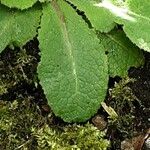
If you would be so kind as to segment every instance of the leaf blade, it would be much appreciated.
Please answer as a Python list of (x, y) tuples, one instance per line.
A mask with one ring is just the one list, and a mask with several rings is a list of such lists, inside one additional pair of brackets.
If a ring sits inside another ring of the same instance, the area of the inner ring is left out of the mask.
[(22, 9), (20, 10), (26, 9), (33, 6), (37, 1), (38, 0), (21, 0), (23, 1), (15, 0), (0, 0), (1, 4), (2, 4), (6, 6), (11, 8), (15, 8)]
[[(100, 102), (104, 100), (106, 92), (108, 79), (108, 71), (107, 58), (104, 52), (103, 46), (99, 46), (99, 41), (96, 36), (94, 32), (88, 28), (86, 24), (67, 3), (58, 0), (58, 5), (55, 1), (52, 6), (50, 5), (45, 7), (43, 13), (41, 30), (39, 32), (39, 37), (41, 52), (42, 59), (40, 64), (38, 70), (40, 81), (43, 87), (48, 99), (49, 103), (53, 110), (56, 115), (59, 116), (68, 122), (81, 122), (86, 120), (90, 118), (97, 110), (99, 108)], [(47, 54), (49, 51), (49, 57)], [(50, 34), (47, 32), (50, 31)]]
[(140, 1), (141, 0), (134, 1), (136, 0), (127, 0), (126, 3), (127, 8), (131, 11), (135, 20), (134, 22), (130, 22), (128, 21), (124, 22), (124, 30), (127, 35), (131, 40), (134, 43), (140, 48), (145, 50), (149, 52), (150, 52), (150, 36), (149, 38), (150, 30), (150, 12), (149, 10), (150, 4), (148, 0)]
[(140, 48), (145, 50), (146, 51), (150, 52), (150, 36), (149, 38), (150, 30), (150, 12), (149, 10), (150, 4), (148, 0), (140, 1), (142, 0), (127, 0), (123, 3), (120, 5), (116, 5), (113, 0), (109, 1), (105, 0), (100, 3), (96, 6), (99, 6), (99, 9), (105, 8), (107, 11), (112, 13), (114, 22), (119, 23), (117, 24), (123, 25), (123, 29), (126, 34), (132, 42), (138, 46)]
[(77, 6), (78, 9), (84, 12), (86, 16), (90, 21), (93, 26), (93, 27), (102, 32), (106, 32), (104, 33), (111, 31), (115, 26), (116, 25), (112, 16), (113, 16), (113, 15), (104, 9), (102, 8), (100, 9), (93, 5), (97, 3), (97, 1), (95, 0), (67, 0), (71, 3), (76, 6)]
[(17, 46), (22, 46), (29, 40), (33, 38), (37, 34), (36, 30), (39, 25), (41, 13), (41, 9), (40, 8), (36, 6), (32, 8), (27, 11), (11, 10), (8, 9), (4, 6), (0, 5), (0, 42), (0, 53), (7, 45), (11, 44), (15, 44)]
[(143, 52), (137, 47), (128, 39), (123, 31), (119, 30), (114, 30), (106, 34), (99, 34), (99, 38), (101, 39), (101, 44), (102, 42), (104, 46), (108, 53), (108, 55), (109, 75), (112, 77), (118, 76), (123, 77), (127, 76), (128, 72), (128, 69), (131, 67), (138, 67), (144, 64), (144, 59)]

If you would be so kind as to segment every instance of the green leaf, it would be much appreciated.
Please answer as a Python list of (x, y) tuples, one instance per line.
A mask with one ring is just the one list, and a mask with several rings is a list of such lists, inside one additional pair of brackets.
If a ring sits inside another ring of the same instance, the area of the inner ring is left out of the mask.
[(123, 28), (126, 34), (132, 42), (138, 46), (138, 47), (147, 51), (150, 52), (150, 11), (150, 4), (149, 0), (126, 0), (123, 4), (125, 5), (114, 5), (113, 2), (114, 0), (109, 1), (105, 0), (103, 2), (98, 5), (100, 10), (105, 9), (112, 13), (113, 17), (112, 16), (112, 20), (117, 23), (123, 25)]
[(74, 5), (77, 6), (78, 9), (84, 12), (86, 16), (90, 21), (93, 27), (102, 32), (108, 32), (114, 28), (115, 26), (113, 15), (105, 9), (103, 8), (100, 9), (97, 7), (93, 5), (98, 3), (98, 1), (96, 0), (67, 0), (70, 2)]
[(38, 0), (0, 0), (1, 4), (3, 4), (11, 8), (15, 8), (22, 9), (20, 10), (26, 9), (33, 6)]
[(7, 45), (14, 44), (17, 46), (21, 46), (31, 39), (37, 34), (36, 30), (39, 25), (41, 13), (41, 9), (40, 8), (36, 6), (27, 10), (27, 11), (12, 10), (7, 8), (2, 5), (0, 5), (0, 44), (0, 53)]
[(129, 9), (130, 13), (129, 13), (134, 19), (134, 21), (129, 21), (127, 20), (123, 22), (124, 26), (124, 30), (127, 35), (133, 43), (135, 43), (138, 47), (147, 51), (150, 52), (150, 8), (150, 1), (148, 0), (126, 0), (128, 9)]
[(43, 13), (41, 25), (41, 29), (39, 31), (39, 38), (41, 53), (41, 61), (38, 68), (39, 79), (48, 100), (49, 104), (56, 115), (60, 117), (65, 121), (70, 122), (81, 122), (86, 120), (96, 113), (101, 103), (105, 98), (106, 93), (107, 89), (108, 79), (108, 70), (107, 57), (105, 54), (103, 45), (99, 45), (99, 41), (94, 32), (94, 31), (89, 29), (87, 25), (84, 21), (81, 16), (79, 16), (71, 6), (66, 3), (62, 1), (57, 2), (53, 1), (50, 5), (45, 5), (43, 9)]
[(144, 64), (144, 59), (143, 52), (130, 41), (126, 36), (123, 31), (119, 30), (114, 30), (106, 34), (99, 34), (99, 38), (101, 39), (101, 43), (104, 45), (105, 49), (108, 53), (109, 71), (109, 75), (112, 77), (119, 76), (123, 77), (127, 75), (128, 73), (128, 69), (131, 67), (138, 67)]

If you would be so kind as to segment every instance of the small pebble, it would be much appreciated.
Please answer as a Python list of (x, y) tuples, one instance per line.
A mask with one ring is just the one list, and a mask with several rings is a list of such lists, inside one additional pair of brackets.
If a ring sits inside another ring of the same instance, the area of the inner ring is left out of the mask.
[(100, 130), (104, 130), (106, 128), (107, 124), (107, 122), (105, 121), (103, 116), (97, 115), (96, 116), (92, 118), (92, 121), (95, 126)]

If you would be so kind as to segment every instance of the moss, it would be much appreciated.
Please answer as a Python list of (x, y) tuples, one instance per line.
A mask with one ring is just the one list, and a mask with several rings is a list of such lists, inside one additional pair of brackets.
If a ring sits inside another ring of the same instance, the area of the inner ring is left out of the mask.
[(3, 83), (3, 82), (0, 77), (0, 95), (7, 93), (7, 84)]
[(31, 83), (35, 75), (35, 67), (37, 64), (36, 58), (33, 56), (27, 54), (25, 49), (22, 49), (16, 48), (13, 50), (6, 48), (0, 55), (0, 95), (7, 93), (9, 89), (13, 89), (14, 87), (15, 86), (19, 84), (24, 81)]
[[(54, 150), (74, 150), (79, 149), (86, 150), (90, 149), (97, 150), (106, 150), (109, 145), (109, 141), (105, 139), (105, 133), (100, 131), (95, 127), (89, 123), (85, 125), (75, 125), (60, 126), (62, 127), (55, 125), (46, 120), (51, 120), (54, 116), (51, 114), (49, 114), (49, 118), (47, 117), (43, 117), (39, 108), (37, 104), (32, 101), (32, 96), (24, 99), (19, 99), (12, 102), (0, 101), (0, 145), (1, 149), (10, 150), (32, 150), (30, 149), (47, 150), (51, 149)], [(51, 125), (49, 127), (48, 123)]]
[(26, 99), (24, 100), (16, 100), (12, 102), (8, 102), (0, 101), (0, 148), (3, 149), (7, 150), (22, 149), (28, 148), (28, 149), (32, 148), (37, 145), (32, 143), (36, 142), (35, 141), (34, 136), (32, 136), (31, 131), (32, 128), (38, 128), (45, 122), (45, 118), (40, 115), (38, 111), (38, 107), (33, 103), (31, 103), (31, 99)]
[(134, 103), (137, 102), (139, 103), (137, 98), (136, 97), (133, 93), (131, 88), (127, 85), (130, 83), (135, 81), (133, 79), (125, 78), (127, 79), (123, 79), (118, 83), (116, 83), (114, 88), (109, 90), (110, 94), (109, 101), (108, 100), (108, 105), (112, 107), (118, 115), (118, 118), (115, 120), (110, 119), (109, 122), (109, 127), (113, 130), (118, 131), (115, 133), (118, 133), (119, 131), (120, 137), (118, 138), (122, 138), (131, 137), (134, 133), (134, 128), (133, 124), (134, 120), (134, 115), (135, 108)]
[(89, 123), (85, 125), (70, 125), (63, 128), (63, 131), (61, 131), (54, 129), (48, 127), (48, 125), (46, 125), (42, 128), (39, 130), (37, 130), (33, 129), (33, 134), (36, 136), (38, 144), (38, 149), (41, 150), (41, 149), (46, 150), (52, 149), (57, 150), (90, 150), (106, 150), (109, 146), (109, 141), (104, 138), (105, 134), (105, 133), (100, 131), (95, 127)]

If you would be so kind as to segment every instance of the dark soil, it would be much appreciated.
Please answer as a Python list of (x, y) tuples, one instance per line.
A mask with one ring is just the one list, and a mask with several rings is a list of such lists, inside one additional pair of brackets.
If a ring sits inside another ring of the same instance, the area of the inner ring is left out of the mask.
[[(107, 105), (112, 107), (119, 116), (117, 120), (108, 119), (108, 114), (101, 108), (95, 116), (99, 115), (103, 117), (104, 125), (106, 122), (107, 133), (107, 137), (111, 142), (111, 150), (121, 150), (121, 142), (126, 139), (129, 138), (129, 139), (139, 134), (144, 134), (150, 127), (150, 54), (146, 53), (145, 54), (146, 61), (144, 66), (140, 68), (131, 68), (129, 71), (129, 77), (136, 79), (134, 82), (130, 82), (126, 84), (120, 84), (121, 80), (122, 79), (118, 77), (114, 79), (110, 78), (110, 88), (112, 92), (107, 92), (109, 93), (105, 101)], [(42, 87), (39, 84), (36, 72), (38, 63), (40, 60), (38, 44), (37, 38), (27, 43), (24, 47), (25, 50), (20, 50), (18, 47), (13, 50), (7, 48), (1, 53), (0, 58), (0, 83), (5, 87), (4, 91), (7, 90), (2, 95), (0, 92), (0, 101), (12, 101), (16, 99), (21, 99), (29, 97), (33, 103), (39, 106), (42, 116), (47, 117), (50, 112), (51, 112), (50, 108), (47, 104), (47, 101), (43, 93)], [(57, 127), (65, 126), (68, 123), (64, 123), (61, 119), (54, 116), (54, 114), (50, 121), (47, 119), (50, 124)], [(119, 83), (119, 93), (115, 93), (114, 86), (115, 82)], [(97, 126), (92, 120), (94, 117), (90, 119), (90, 123), (92, 123)]]
[(134, 68), (130, 69), (129, 73), (129, 77), (134, 78), (137, 80), (133, 83), (130, 83), (129, 85), (131, 88), (133, 92), (140, 102), (140, 104), (135, 104), (136, 108), (135, 114), (137, 117), (135, 121), (136, 129), (140, 132), (148, 128), (150, 128), (150, 55), (149, 53), (145, 53), (145, 57), (146, 61), (145, 65), (141, 68), (135, 69)]
[[(142, 135), (146, 134), (147, 130), (150, 129), (150, 54), (148, 53), (144, 53), (145, 57), (145, 63), (143, 67), (137, 68), (130, 68), (129, 71), (129, 77), (134, 79), (135, 81), (134, 82), (130, 82), (122, 86), (120, 86), (120, 91), (116, 91), (121, 94), (114, 95), (117, 97), (113, 98), (111, 94), (109, 94), (107, 100), (106, 98), (106, 103), (114, 108), (117, 113), (118, 113), (120, 117), (117, 121), (112, 123), (110, 122), (108, 126), (108, 136), (112, 141), (112, 145), (111, 150), (120, 150), (121, 148), (121, 141), (132, 138), (136, 136)], [(113, 79), (110, 79), (110, 88), (113, 88), (115, 82), (119, 83), (121, 80), (121, 78), (117, 77)], [(150, 148), (143, 148), (143, 150), (149, 150)]]

